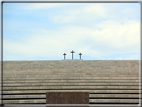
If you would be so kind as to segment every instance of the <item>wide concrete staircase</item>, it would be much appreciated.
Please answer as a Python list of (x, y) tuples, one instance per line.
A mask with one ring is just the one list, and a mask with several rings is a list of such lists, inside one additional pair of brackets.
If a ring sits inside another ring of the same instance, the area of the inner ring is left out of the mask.
[(74, 60), (70, 61), (66, 61), (61, 61), (4, 61), (3, 64), (3, 104), (36, 104), (34, 103), (42, 104), (46, 104), (46, 92), (89, 92), (89, 100), (90, 104), (139, 104), (139, 60), (117, 60), (109, 61), (99, 60), (101, 61), (89, 60), (91, 61), (86, 60), (82, 61), (83, 60), (77, 61)]

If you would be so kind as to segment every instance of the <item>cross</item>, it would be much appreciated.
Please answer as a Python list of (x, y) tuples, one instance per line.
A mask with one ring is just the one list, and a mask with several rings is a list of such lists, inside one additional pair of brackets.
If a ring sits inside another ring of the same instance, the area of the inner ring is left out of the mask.
[(81, 55), (82, 55), (80, 52), (79, 56), (80, 54), (80, 58), (81, 60)]
[(64, 52), (63, 56), (64, 54), (64, 58), (65, 60), (65, 55), (66, 55)]
[(72, 49), (71, 54), (72, 52), (72, 60), (73, 58), (73, 53), (75, 53)]

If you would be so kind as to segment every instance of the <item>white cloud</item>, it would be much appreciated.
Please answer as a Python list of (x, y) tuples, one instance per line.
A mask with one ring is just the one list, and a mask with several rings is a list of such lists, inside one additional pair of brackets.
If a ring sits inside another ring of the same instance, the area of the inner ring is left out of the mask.
[(93, 57), (97, 57), (110, 56), (111, 54), (126, 53), (139, 53), (140, 39), (140, 33), (139, 35), (140, 30), (139, 26), (139, 22), (133, 21), (128, 21), (126, 24), (122, 25), (116, 22), (112, 22), (109, 26), (105, 27), (107, 22), (100, 24), (101, 30), (96, 30), (89, 28), (78, 26), (66, 26), (55, 31), (57, 32), (45, 30), (40, 30), (34, 34), (28, 37), (27, 40), (22, 43), (15, 42), (9, 41), (4, 41), (5, 45), (4, 44), (4, 49), (12, 53), (17, 53), (25, 55), (29, 57), (38, 56), (47, 56), (51, 58), (58, 57), (60, 57), (62, 53), (66, 50), (66, 51), (70, 51), (72, 49), (76, 50), (83, 53), (83, 55), (85, 55)]
[[(101, 4), (89, 4), (86, 6), (82, 5), (78, 5), (77, 7), (65, 9), (60, 12), (54, 13), (50, 13), (49, 17), (55, 22), (60, 23), (76, 22), (89, 21), (91, 21), (97, 19), (101, 19), (107, 17), (108, 13), (107, 15), (107, 11), (110, 9), (106, 8), (105, 7), (105, 6)], [(70, 6), (72, 6), (71, 3)]]
[(98, 35), (99, 38), (98, 38), (100, 41), (104, 39), (105, 39), (106, 42), (116, 48), (124, 48), (124, 47), (137, 45), (138, 47), (140, 44), (139, 45), (140, 41), (140, 23), (137, 21), (128, 20), (128, 21), (124, 23), (126, 24), (122, 24), (118, 22), (109, 20), (103, 22), (98, 25), (102, 30), (98, 31), (94, 31), (94, 35)]

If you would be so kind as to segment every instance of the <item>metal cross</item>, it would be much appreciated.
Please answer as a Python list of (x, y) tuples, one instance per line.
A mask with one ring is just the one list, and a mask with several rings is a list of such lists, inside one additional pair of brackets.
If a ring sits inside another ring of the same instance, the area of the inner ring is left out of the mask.
[(72, 49), (71, 54), (72, 52), (72, 60), (73, 58), (73, 53), (75, 53)]
[(64, 58), (65, 60), (65, 55), (66, 55), (64, 52), (63, 56), (64, 54)]
[(81, 55), (82, 55), (80, 52), (79, 56), (80, 54), (80, 58), (81, 60)]

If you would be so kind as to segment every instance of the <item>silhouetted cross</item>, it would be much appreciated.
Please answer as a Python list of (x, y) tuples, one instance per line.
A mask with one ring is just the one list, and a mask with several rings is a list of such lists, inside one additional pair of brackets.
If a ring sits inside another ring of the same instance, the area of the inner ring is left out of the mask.
[(64, 58), (65, 60), (65, 55), (66, 55), (64, 52), (63, 56), (64, 54)]
[(81, 55), (82, 55), (80, 52), (79, 56), (80, 54), (80, 58), (81, 60)]
[(72, 49), (71, 54), (72, 52), (72, 60), (73, 58), (73, 53), (75, 53)]

